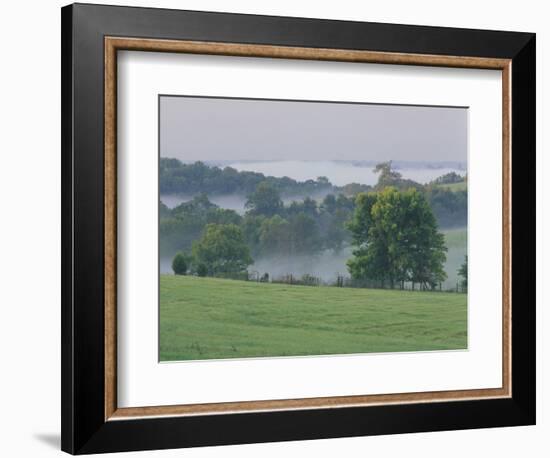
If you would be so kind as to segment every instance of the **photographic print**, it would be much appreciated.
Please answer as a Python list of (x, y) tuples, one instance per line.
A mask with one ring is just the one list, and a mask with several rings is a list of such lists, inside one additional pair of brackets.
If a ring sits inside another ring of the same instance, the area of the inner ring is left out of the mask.
[(535, 158), (536, 36), (530, 33), (78, 4), (62, 8), (61, 270), (61, 446), (66, 453), (83, 454), (528, 425), (536, 424)]
[(159, 271), (160, 304), (159, 361), (173, 361), (451, 350), (468, 349), (467, 321), (468, 107), (454, 107), (160, 95), (159, 100)]

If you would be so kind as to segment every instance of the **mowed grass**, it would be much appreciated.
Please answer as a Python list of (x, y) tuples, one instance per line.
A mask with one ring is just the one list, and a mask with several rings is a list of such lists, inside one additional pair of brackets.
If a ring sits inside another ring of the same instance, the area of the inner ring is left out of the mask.
[(429, 350), (464, 349), (467, 345), (467, 298), (465, 294), (429, 292), (299, 286), (184, 276), (160, 275), (160, 361), (234, 358), (414, 351)]

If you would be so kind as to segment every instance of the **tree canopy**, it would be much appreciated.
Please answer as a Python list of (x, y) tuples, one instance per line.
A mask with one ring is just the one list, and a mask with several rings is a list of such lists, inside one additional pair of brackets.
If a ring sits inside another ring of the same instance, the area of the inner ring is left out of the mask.
[(413, 188), (402, 192), (394, 187), (388, 187), (377, 193), (358, 194), (356, 201), (356, 209), (349, 226), (355, 247), (353, 258), (348, 261), (348, 268), (353, 278), (377, 280), (393, 288), (396, 284), (408, 281), (433, 289), (440, 282), (446, 278), (443, 266), (446, 259), (446, 249), (443, 235), (438, 232), (437, 223), (429, 205), (422, 193)]
[(282, 193), (295, 194), (313, 193), (323, 190), (330, 190), (332, 186), (327, 177), (319, 177), (315, 180), (297, 181), (288, 177), (280, 177), (266, 176), (262, 173), (250, 171), (239, 171), (231, 167), (220, 167), (199, 161), (192, 163), (183, 163), (177, 159), (169, 158), (161, 158), (159, 163), (160, 193), (165, 194), (179, 194), (192, 195), (206, 191), (209, 195), (232, 194), (246, 195), (252, 193), (261, 182), (267, 182)]
[(254, 215), (261, 215), (270, 217), (279, 213), (284, 206), (279, 193), (273, 186), (266, 182), (262, 182), (256, 187), (255, 191), (248, 196), (245, 206), (247, 209), (249, 214)]
[(160, 237), (160, 247), (161, 255), (170, 254), (179, 251), (190, 251), (194, 241), (200, 237), (206, 225), (211, 223), (222, 224), (233, 224), (240, 225), (242, 220), (241, 216), (233, 210), (227, 209), (222, 209), (210, 202), (206, 194), (201, 193), (188, 202), (185, 202), (170, 210), (161, 201), (160, 210), (160, 223), (159, 227)]
[(204, 233), (200, 239), (193, 244), (192, 253), (194, 262), (198, 265), (203, 265), (206, 269), (209, 275), (214, 275), (222, 273), (236, 273), (245, 271), (249, 265), (253, 263), (248, 246), (245, 242), (241, 229), (236, 224), (215, 224), (211, 223), (206, 226)]
[(373, 172), (378, 174), (378, 180), (374, 190), (380, 191), (391, 186), (400, 189), (407, 189), (412, 187), (418, 189), (422, 189), (422, 185), (412, 180), (402, 178), (402, 174), (393, 169), (391, 160), (377, 164), (373, 170)]

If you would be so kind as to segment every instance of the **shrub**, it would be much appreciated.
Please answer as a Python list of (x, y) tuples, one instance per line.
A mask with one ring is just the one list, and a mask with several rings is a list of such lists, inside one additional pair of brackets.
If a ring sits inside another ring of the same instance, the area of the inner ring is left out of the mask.
[(204, 277), (207, 275), (208, 271), (208, 269), (206, 265), (201, 263), (201, 264), (198, 265), (196, 271), (198, 276), (200, 277)]
[(172, 268), (175, 274), (178, 275), (186, 275), (188, 268), (188, 262), (187, 258), (183, 253), (179, 252), (178, 252), (173, 259), (172, 264)]

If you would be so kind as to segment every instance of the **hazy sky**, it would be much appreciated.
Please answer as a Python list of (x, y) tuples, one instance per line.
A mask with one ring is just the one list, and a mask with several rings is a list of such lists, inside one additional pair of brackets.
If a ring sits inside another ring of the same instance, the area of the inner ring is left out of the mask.
[(467, 108), (457, 108), (331, 103), (327, 102), (277, 101), (162, 96), (160, 102), (161, 156), (178, 158), (183, 161), (262, 160), (356, 160), (456, 161), (467, 162)]

